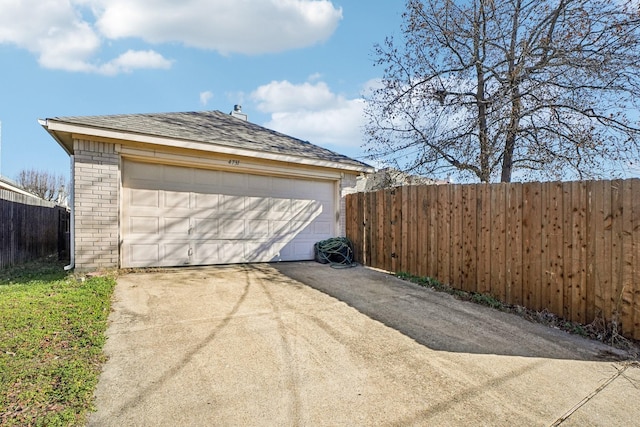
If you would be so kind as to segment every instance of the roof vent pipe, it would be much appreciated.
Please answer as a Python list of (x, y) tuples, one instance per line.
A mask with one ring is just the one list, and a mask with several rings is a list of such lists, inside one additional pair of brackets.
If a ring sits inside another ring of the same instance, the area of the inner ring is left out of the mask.
[(243, 113), (241, 105), (237, 104), (235, 104), (233, 111), (229, 114), (232, 116), (240, 119), (245, 121), (249, 120), (247, 114)]

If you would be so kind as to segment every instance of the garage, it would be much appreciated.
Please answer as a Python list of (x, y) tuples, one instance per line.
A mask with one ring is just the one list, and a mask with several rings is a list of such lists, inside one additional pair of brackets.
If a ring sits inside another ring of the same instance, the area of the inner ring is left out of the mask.
[(39, 120), (40, 124), (70, 156), (72, 188), (71, 201), (71, 262), (67, 269), (92, 270), (107, 268), (140, 268), (306, 260), (314, 259), (313, 246), (318, 241), (345, 235), (345, 195), (356, 191), (357, 178), (374, 171), (369, 165), (306, 141), (251, 123), (238, 105), (230, 114), (215, 111), (55, 117)]
[(335, 235), (335, 181), (319, 181), (269, 176), (138, 162), (125, 160), (123, 166), (122, 267), (137, 267), (199, 265), (300, 260), (313, 259), (313, 243)]

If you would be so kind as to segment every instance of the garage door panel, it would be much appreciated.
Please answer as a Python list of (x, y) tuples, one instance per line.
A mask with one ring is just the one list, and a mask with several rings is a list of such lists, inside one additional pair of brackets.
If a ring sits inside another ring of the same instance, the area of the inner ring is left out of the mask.
[(129, 230), (131, 234), (158, 235), (160, 230), (159, 225), (159, 221), (160, 221), (158, 217), (144, 216), (140, 217), (136, 216), (130, 218), (129, 224), (130, 224)]
[(161, 243), (161, 250), (162, 258), (160, 266), (177, 266), (190, 264), (190, 255), (192, 252), (189, 242), (176, 242), (174, 243)]
[(290, 221), (290, 231), (295, 235), (301, 237), (309, 237), (314, 234), (312, 228), (309, 223), (310, 222), (303, 221)]
[(235, 220), (227, 219), (225, 220), (221, 220), (219, 226), (219, 234), (221, 238), (228, 239), (243, 239), (245, 236), (245, 220)]
[(274, 212), (278, 212), (283, 213), (289, 212), (291, 209), (291, 199), (279, 198), (270, 198), (270, 210)]
[(229, 172), (221, 172), (220, 179), (221, 191), (230, 190), (233, 192), (236, 192), (240, 194), (245, 194), (248, 187), (247, 180), (248, 182), (248, 176), (245, 174), (241, 174)]
[(269, 220), (246, 220), (246, 237), (251, 238), (264, 238), (269, 237)]
[(167, 234), (178, 235), (185, 236), (185, 237), (189, 235), (190, 225), (190, 217), (164, 217), (164, 232)]
[(269, 234), (273, 236), (279, 236), (290, 231), (289, 221), (283, 220), (269, 220)]
[(225, 243), (219, 245), (219, 253), (224, 255), (222, 260), (221, 258), (221, 263), (241, 263), (246, 262), (244, 254), (244, 243)]
[(193, 231), (195, 235), (202, 237), (209, 238), (214, 238), (218, 237), (219, 233), (219, 220), (215, 219), (203, 218), (205, 219), (195, 218), (195, 226)]
[(192, 265), (313, 259), (313, 243), (333, 236), (335, 224), (334, 210), (335, 184), (331, 182), (317, 182), (291, 178), (259, 176), (236, 172), (203, 170), (172, 166), (148, 165), (125, 160), (123, 170), (123, 223), (122, 265), (126, 267)]
[(313, 229), (314, 235), (325, 235), (330, 234), (331, 230), (331, 224), (328, 222), (317, 222), (313, 224)]
[(270, 198), (260, 197), (245, 197), (244, 206), (245, 204), (245, 210), (249, 211), (253, 211), (268, 212), (270, 209), (271, 201), (270, 203)]
[(252, 175), (247, 175), (248, 179), (247, 186), (254, 191), (261, 191), (262, 193), (266, 192), (270, 193), (272, 189), (272, 179), (265, 179), (265, 177)]
[(203, 243), (199, 242), (194, 245), (195, 249), (193, 263), (196, 264), (213, 263), (211, 264), (220, 263), (220, 257), (219, 252), (220, 244), (214, 243)]
[(211, 209), (218, 210), (220, 205), (219, 194), (210, 194), (196, 193), (194, 196), (195, 201), (194, 206), (197, 209)]
[(133, 180), (138, 180), (150, 182), (155, 182), (161, 179), (164, 171), (155, 164), (125, 162), (123, 169), (123, 180), (125, 185), (129, 183)]
[(243, 196), (229, 195), (220, 195), (219, 200), (220, 200), (219, 209), (226, 212), (238, 212), (243, 213), (245, 206), (245, 199)]
[(187, 168), (175, 166), (167, 166), (163, 166), (164, 172), (163, 178), (165, 183), (181, 184), (193, 184), (193, 179), (194, 169)]
[(166, 208), (180, 208), (187, 209), (191, 208), (190, 203), (190, 193), (186, 192), (174, 191), (163, 191), (163, 199), (164, 201), (163, 206)]
[(141, 189), (132, 189), (130, 200), (131, 206), (138, 207), (151, 207), (156, 208), (160, 206), (159, 201), (159, 193), (157, 190)]
[(194, 169), (194, 184), (196, 184), (199, 189), (206, 189), (215, 193), (219, 192), (220, 178), (220, 172), (218, 171), (199, 169)]
[(129, 249), (130, 253), (128, 254), (129, 256), (130, 266), (137, 266), (148, 265), (149, 263), (156, 264), (160, 262), (160, 247), (156, 244), (132, 244)]

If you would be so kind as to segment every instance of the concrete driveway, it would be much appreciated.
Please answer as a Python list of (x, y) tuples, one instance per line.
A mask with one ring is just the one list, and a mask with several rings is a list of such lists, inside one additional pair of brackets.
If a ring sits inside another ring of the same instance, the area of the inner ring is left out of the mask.
[(109, 356), (96, 391), (97, 412), (90, 417), (89, 426), (304, 426), (515, 425), (538, 426), (638, 425), (640, 414), (640, 370), (637, 365), (613, 360), (621, 354), (608, 347), (423, 288), (395, 279), (387, 274), (362, 267), (340, 270), (312, 262), (230, 266), (153, 271), (124, 275), (118, 279), (105, 350)]

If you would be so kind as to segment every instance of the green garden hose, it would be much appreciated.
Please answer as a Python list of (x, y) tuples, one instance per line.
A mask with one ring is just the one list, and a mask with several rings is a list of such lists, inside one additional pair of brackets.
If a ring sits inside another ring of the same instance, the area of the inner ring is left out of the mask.
[(353, 267), (356, 265), (353, 260), (353, 252), (352, 245), (348, 238), (344, 237), (335, 237), (318, 242), (314, 245), (315, 251), (316, 261), (324, 264), (329, 263), (334, 268), (344, 268)]

